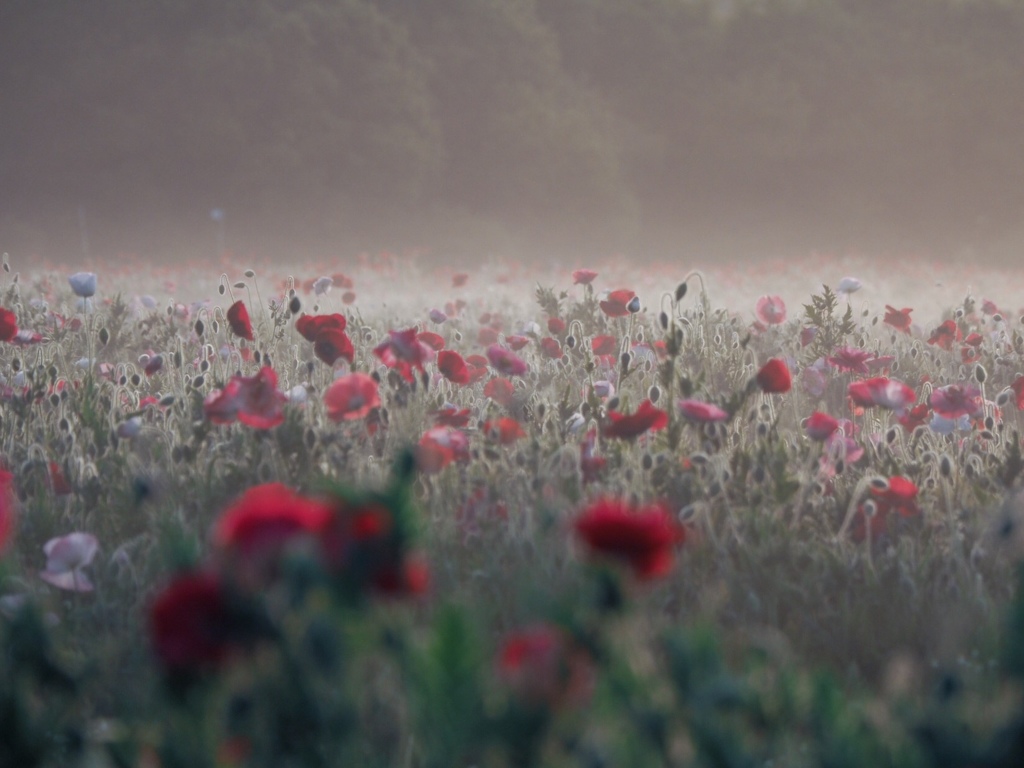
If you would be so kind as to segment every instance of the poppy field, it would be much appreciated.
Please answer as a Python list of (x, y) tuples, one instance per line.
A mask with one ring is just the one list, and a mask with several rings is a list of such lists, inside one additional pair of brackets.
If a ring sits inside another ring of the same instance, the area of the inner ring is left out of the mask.
[(643, 766), (1015, 766), (1024, 763), (1024, 632), (1021, 410), (1024, 406), (1024, 318), (1011, 274), (975, 275), (972, 288), (956, 266), (818, 260), (734, 267), (483, 264), (470, 271), (436, 268), (415, 254), (289, 266), (195, 263), (176, 271), (127, 261), (78, 269), (3, 261), (0, 298), (0, 766)]

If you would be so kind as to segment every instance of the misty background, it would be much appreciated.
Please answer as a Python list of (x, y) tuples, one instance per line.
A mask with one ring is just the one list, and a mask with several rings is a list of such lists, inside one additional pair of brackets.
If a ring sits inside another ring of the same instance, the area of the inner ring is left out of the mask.
[(918, 250), (1011, 263), (1024, 243), (1024, 3), (989, 0), (762, 0), (146, 0), (1, 0), (0, 5), (0, 249), (76, 261), (87, 244), (92, 255), (210, 253), (218, 236), (234, 253), (330, 255), (357, 249), (424, 247), (457, 260), (487, 251), (578, 256), (623, 252), (667, 259), (684, 248), (726, 254), (792, 249)]

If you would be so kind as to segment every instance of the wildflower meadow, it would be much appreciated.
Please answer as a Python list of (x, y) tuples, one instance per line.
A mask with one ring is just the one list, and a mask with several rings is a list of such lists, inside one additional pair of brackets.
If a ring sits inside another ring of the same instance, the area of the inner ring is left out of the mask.
[(1024, 766), (1024, 513), (1021, 411), (1024, 407), (1024, 320), (1017, 274), (971, 274), (972, 265), (816, 257), (754, 266), (482, 263), (460, 272), (410, 254), (380, 254), (291, 264), (195, 261), (177, 269), (124, 259), (65, 267), (3, 258), (0, 300), (0, 766), (120, 768), (259, 766), (704, 766), (962, 766)]

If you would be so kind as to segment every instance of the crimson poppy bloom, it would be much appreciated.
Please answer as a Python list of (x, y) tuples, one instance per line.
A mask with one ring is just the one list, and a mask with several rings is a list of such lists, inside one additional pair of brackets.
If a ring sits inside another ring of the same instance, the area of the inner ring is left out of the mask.
[(952, 384), (934, 389), (929, 398), (929, 404), (936, 413), (947, 419), (956, 419), (964, 415), (974, 417), (981, 413), (983, 409), (980, 388), (969, 384)]
[(540, 340), (540, 346), (541, 350), (545, 356), (551, 359), (557, 359), (562, 357), (562, 350), (558, 341), (551, 337), (546, 337)]
[(842, 372), (850, 372), (862, 374), (869, 374), (869, 369), (866, 363), (876, 356), (872, 351), (845, 346), (834, 351), (832, 355), (827, 357), (825, 362)]
[(564, 631), (550, 624), (537, 624), (511, 633), (505, 637), (496, 657), (496, 669), (498, 677), (512, 692), (520, 703), (528, 707), (554, 710), (585, 703), (592, 695), (594, 680), (593, 664), (589, 655), (574, 644)]
[(640, 404), (635, 413), (628, 415), (612, 411), (607, 412), (610, 423), (605, 424), (602, 429), (602, 436), (608, 438), (633, 439), (646, 432), (664, 429), (668, 423), (668, 413), (657, 408), (647, 399)]
[(358, 420), (367, 416), (376, 408), (380, 407), (381, 403), (377, 382), (369, 375), (359, 372), (354, 372), (338, 378), (328, 387), (323, 396), (328, 418), (334, 422)]
[(226, 315), (231, 331), (237, 336), (250, 341), (254, 341), (253, 331), (248, 311), (242, 300), (238, 300), (228, 308)]
[(572, 272), (573, 285), (589, 285), (598, 276), (598, 272), (588, 269), (579, 269)]
[(347, 329), (347, 319), (343, 314), (336, 313), (324, 315), (303, 315), (297, 319), (295, 325), (296, 329), (307, 341), (315, 342), (319, 331), (330, 328), (343, 332)]
[(462, 428), (468, 426), (470, 419), (471, 412), (469, 408), (464, 409), (460, 409), (454, 406), (449, 405), (433, 413), (435, 420), (435, 425)]
[(490, 441), (496, 442), (502, 445), (511, 445), (519, 439), (527, 435), (518, 421), (509, 417), (502, 417), (498, 419), (486, 421), (483, 426), (483, 431)]
[(620, 289), (609, 292), (606, 298), (600, 301), (599, 305), (602, 311), (609, 317), (624, 317), (630, 315), (629, 305), (636, 295), (634, 291), (627, 289)]
[(809, 438), (818, 441), (823, 441), (833, 434), (840, 426), (838, 420), (827, 414), (816, 411), (807, 419), (804, 425), (805, 431)]
[(863, 407), (869, 407), (878, 406), (895, 411), (900, 414), (906, 411), (916, 398), (914, 391), (903, 382), (885, 377), (876, 377), (860, 381), (850, 383), (848, 387), (848, 395), (855, 405)]
[(18, 330), (15, 313), (5, 308), (0, 308), (0, 341), (9, 342), (13, 340), (17, 334)]
[(600, 356), (609, 356), (618, 354), (619, 345), (618, 341), (614, 336), (606, 335), (599, 335), (591, 338), (591, 346), (594, 354)]
[(397, 369), (404, 379), (411, 383), (414, 379), (412, 372), (413, 367), (423, 372), (423, 365), (433, 357), (433, 352), (428, 346), (417, 339), (417, 332), (415, 328), (411, 328), (401, 331), (389, 331), (389, 338), (373, 349), (374, 353), (387, 367)]
[(937, 328), (931, 334), (927, 344), (938, 346), (946, 350), (951, 350), (954, 343), (961, 340), (962, 336), (960, 329), (953, 320), (946, 320)]
[(783, 360), (776, 358), (772, 358), (761, 367), (756, 376), (756, 381), (762, 392), (767, 394), (788, 392), (791, 388), (792, 382), (790, 370)]
[(869, 517), (866, 505), (860, 505), (853, 521), (852, 535), (855, 540), (862, 541), (869, 536), (874, 540), (888, 530), (888, 519), (894, 513), (902, 517), (911, 517), (917, 515), (920, 511), (917, 501), (918, 487), (906, 477), (896, 476), (889, 478), (885, 489), (872, 488), (871, 493), (874, 504), (874, 514)]
[(469, 439), (461, 430), (452, 427), (438, 426), (427, 430), (421, 437), (416, 449), (416, 462), (420, 471), (429, 474), (439, 472), (453, 462), (458, 461), (469, 461)]
[(453, 350), (442, 350), (438, 353), (436, 362), (438, 370), (447, 380), (457, 384), (467, 384), (470, 379), (470, 372), (463, 357), (457, 352)]
[(178, 576), (158, 594), (150, 609), (149, 622), (150, 637), (154, 652), (166, 670), (174, 673), (209, 671), (222, 665), (237, 647), (242, 637), (238, 631), (238, 623), (225, 589), (219, 577), (214, 572), (202, 571)]
[(726, 421), (729, 417), (728, 413), (716, 405), (695, 399), (683, 399), (678, 402), (678, 406), (681, 411), (683, 416), (692, 421), (703, 423)]
[[(60, 496), (70, 495), (73, 491), (71, 486), (59, 464), (54, 461), (48, 463), (47, 483), (50, 489), (55, 495)], [(0, 480), (0, 488), (2, 488), (2, 480)], [(2, 497), (0, 497), (0, 505), (2, 505)], [(2, 535), (0, 535), (0, 540), (2, 540)], [(0, 547), (2, 547), (2, 542), (0, 542)]]
[(287, 396), (277, 390), (277, 374), (271, 367), (264, 367), (253, 377), (234, 376), (223, 389), (211, 391), (204, 401), (204, 413), (211, 422), (217, 424), (229, 424), (237, 420), (256, 429), (269, 429), (278, 425), (284, 421), (283, 403), (287, 401)]
[(323, 327), (317, 332), (313, 349), (315, 356), (329, 366), (333, 366), (339, 359), (345, 359), (349, 364), (353, 364), (355, 351), (351, 340), (345, 332), (335, 327)]
[(883, 322), (905, 333), (910, 333), (912, 322), (910, 315), (913, 310), (909, 308), (896, 309), (890, 305), (885, 305), (886, 313), (883, 319)]
[(421, 342), (436, 352), (445, 348), (445, 340), (441, 335), (431, 331), (422, 331), (417, 334), (417, 340)]
[(921, 403), (912, 407), (904, 414), (897, 417), (898, 422), (910, 433), (917, 427), (929, 423), (931, 411), (927, 403)]
[(394, 598), (399, 597), (422, 595), (427, 592), (430, 582), (430, 572), (427, 563), (421, 559), (413, 557), (405, 557), (401, 562), (380, 564), (374, 569), (370, 584), (371, 588), (381, 596)]
[(16, 499), (13, 489), (13, 474), (4, 469), (0, 469), (0, 550), (1, 552), (13, 536), (16, 525)]
[(547, 320), (547, 325), (549, 333), (556, 335), (564, 333), (567, 327), (565, 321), (557, 317), (552, 317)]
[(527, 364), (518, 356), (514, 353), (496, 344), (493, 344), (486, 349), (486, 354), (491, 366), (499, 373), (505, 376), (522, 376), (527, 372), (528, 368)]
[(757, 300), (755, 307), (755, 313), (759, 321), (766, 326), (777, 325), (783, 323), (786, 318), (786, 307), (781, 297), (774, 295), (764, 295)]
[(528, 337), (519, 335), (510, 335), (505, 338), (506, 344), (514, 351), (520, 351), (528, 345), (530, 340)]
[(659, 503), (636, 509), (619, 499), (601, 498), (585, 509), (575, 522), (576, 533), (592, 551), (626, 563), (639, 579), (649, 579), (665, 575), (672, 568), (675, 545), (685, 541), (685, 529), (677, 525), (667, 510)]

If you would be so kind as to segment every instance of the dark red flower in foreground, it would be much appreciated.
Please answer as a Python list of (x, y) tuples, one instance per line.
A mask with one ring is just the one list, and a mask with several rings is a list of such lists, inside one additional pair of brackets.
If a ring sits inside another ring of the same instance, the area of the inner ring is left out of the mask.
[(886, 313), (884, 317), (883, 322), (905, 333), (909, 333), (912, 323), (911, 316), (912, 308), (903, 308), (898, 310), (890, 305), (885, 305)]
[(238, 300), (228, 308), (226, 315), (231, 331), (237, 336), (253, 342), (253, 331), (249, 315), (247, 309), (242, 301)]
[(600, 309), (609, 317), (624, 317), (630, 314), (628, 306), (636, 295), (634, 291), (627, 289), (618, 289), (610, 292), (605, 299), (599, 302)]
[(230, 601), (218, 576), (209, 571), (180, 575), (157, 596), (150, 609), (150, 634), (154, 652), (166, 670), (176, 672), (196, 672), (216, 668), (226, 661), (240, 639)]
[(332, 328), (344, 332), (347, 327), (347, 318), (340, 313), (322, 315), (303, 315), (296, 320), (295, 326), (298, 331), (307, 341), (314, 342), (319, 332), (325, 329)]
[(665, 428), (668, 424), (668, 413), (655, 407), (649, 399), (643, 401), (634, 414), (628, 415), (622, 414), (615, 411), (609, 411), (608, 416), (610, 421), (602, 429), (602, 435), (607, 438), (633, 439), (648, 431), (657, 431)]
[(791, 388), (792, 382), (790, 370), (783, 360), (776, 358), (772, 358), (763, 365), (756, 375), (756, 381), (762, 392), (767, 394), (788, 392)]
[(7, 342), (12, 341), (18, 332), (15, 313), (5, 308), (0, 308), (0, 341)]
[(228, 424), (237, 420), (256, 429), (268, 429), (278, 425), (284, 421), (283, 405), (287, 400), (287, 396), (277, 390), (277, 375), (271, 367), (263, 367), (257, 375), (252, 377), (234, 376), (223, 389), (211, 391), (204, 401), (204, 413), (209, 420), (216, 424)]
[(325, 327), (318, 331), (314, 343), (314, 353), (316, 357), (331, 367), (340, 359), (345, 359), (349, 364), (353, 364), (355, 351), (351, 340), (344, 331), (334, 327)]
[(592, 551), (625, 562), (641, 580), (665, 575), (672, 568), (675, 546), (685, 541), (685, 529), (676, 524), (669, 512), (662, 506), (657, 504), (635, 509), (620, 500), (603, 497), (587, 508), (575, 521), (576, 533)]
[(336, 379), (325, 392), (323, 397), (328, 417), (333, 422), (358, 420), (366, 417), (376, 408), (380, 407), (381, 403), (377, 382), (369, 375), (359, 372), (354, 372)]
[(437, 356), (436, 362), (438, 370), (442, 376), (452, 382), (458, 384), (467, 384), (470, 379), (470, 372), (464, 359), (459, 353), (453, 350), (441, 350)]
[(956, 323), (952, 320), (947, 320), (932, 332), (927, 344), (936, 345), (946, 350), (950, 350), (955, 342), (961, 340), (962, 335)]
[(592, 694), (594, 678), (593, 664), (589, 655), (558, 627), (547, 624), (538, 624), (510, 633), (504, 640), (496, 659), (497, 674), (523, 705), (553, 710), (584, 703)]

